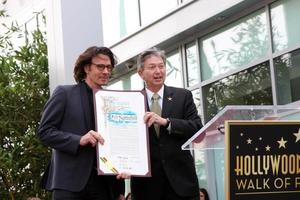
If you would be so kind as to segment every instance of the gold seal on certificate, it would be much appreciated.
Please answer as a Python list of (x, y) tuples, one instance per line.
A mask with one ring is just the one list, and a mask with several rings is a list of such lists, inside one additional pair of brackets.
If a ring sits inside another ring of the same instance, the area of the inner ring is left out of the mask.
[(149, 164), (149, 153), (148, 130), (144, 122), (143, 118), (146, 111), (146, 102), (144, 94), (140, 91), (124, 91), (102, 90), (96, 90), (94, 94), (95, 115), (96, 127), (97, 132), (101, 134), (105, 141), (103, 145), (99, 144), (97, 146), (97, 158), (98, 174), (112, 174), (127, 173), (133, 176), (151, 176)]

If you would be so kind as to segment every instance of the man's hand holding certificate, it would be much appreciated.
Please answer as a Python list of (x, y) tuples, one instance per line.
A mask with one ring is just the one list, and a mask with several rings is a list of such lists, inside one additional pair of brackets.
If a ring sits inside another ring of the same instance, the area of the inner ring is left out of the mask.
[(149, 164), (149, 147), (147, 129), (143, 119), (146, 110), (145, 97), (140, 91), (121, 91), (99, 90), (94, 92), (96, 129), (104, 139), (104, 145), (98, 144), (97, 149), (97, 154), (98, 174), (117, 174), (124, 173), (129, 174), (132, 176), (151, 176)]

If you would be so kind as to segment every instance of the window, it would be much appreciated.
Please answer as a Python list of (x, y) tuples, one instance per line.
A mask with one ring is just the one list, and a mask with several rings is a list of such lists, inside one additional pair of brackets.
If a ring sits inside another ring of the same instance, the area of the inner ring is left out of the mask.
[(208, 121), (227, 105), (272, 105), (273, 103), (272, 99), (271, 80), (270, 75), (269, 64), (266, 62), (254, 67), (237, 73), (213, 83), (208, 85), (203, 88), (203, 94), (205, 98), (205, 110), (206, 122)]
[(101, 0), (102, 14), (103, 33), (104, 41), (104, 45), (108, 46), (118, 41), (123, 37), (137, 30), (140, 25), (139, 22), (139, 15), (138, 0)]
[(142, 90), (144, 86), (143, 85), (143, 81), (137, 73), (133, 73), (135, 74), (128, 74), (124, 76), (118, 81), (112, 84), (107, 87), (108, 89), (117, 90)]
[(298, 0), (289, 0), (287, 1), (278, 1), (271, 5), (271, 12), (272, 28), (273, 42), (273, 46), (274, 52), (280, 51), (284, 49), (300, 43), (300, 27), (298, 24), (298, 20), (300, 17), (299, 6), (300, 8), (300, 1)]
[(200, 60), (201, 64), (202, 80), (206, 80), (219, 75), (248, 64), (267, 55), (268, 49), (268, 40), (266, 21), (266, 15), (264, 11), (260, 10), (226, 27), (215, 32), (200, 40), (201, 47)]
[(299, 49), (295, 51), (290, 53), (288, 53), (274, 59), (275, 73), (276, 71), (277, 88), (278, 104), (287, 104), (295, 101), (300, 100), (300, 51)]
[(103, 33), (104, 41), (105, 46), (109, 46), (117, 42), (122, 38), (138, 30), (142, 24), (142, 26), (147, 25), (164, 16), (170, 11), (174, 10), (182, 2), (178, 0), (165, 0), (163, 1), (157, 0), (101, 0)]
[(217, 177), (216, 180), (216, 184), (217, 196), (219, 200), (225, 199), (224, 189), (225, 187), (225, 164), (224, 157), (225, 159), (224, 150), (218, 149), (213, 149), (215, 150), (211, 150), (213, 154), (213, 156), (210, 156), (214, 158), (214, 162), (213, 165), (215, 169), (215, 177)]
[(181, 64), (181, 60), (180, 55), (178, 51), (175, 51), (167, 55), (166, 66), (166, 82), (165, 80), (166, 85), (170, 86), (179, 87), (183, 87), (183, 83), (182, 78), (183, 77)]
[(198, 149), (194, 149), (194, 153), (195, 165), (197, 175), (200, 187), (207, 187), (207, 183), (206, 164), (205, 155), (205, 151), (200, 150)]
[(121, 80), (119, 81), (118, 81), (108, 86), (107, 85), (107, 89), (114, 90), (122, 90), (123, 89), (123, 85)]
[(136, 90), (142, 90), (144, 87), (143, 81), (141, 77), (136, 73), (135, 73), (131, 75), (130, 78), (130, 85), (131, 87), (127, 89)]
[(201, 116), (201, 102), (200, 95), (200, 91), (201, 90), (197, 89), (192, 91), (194, 103), (195, 103), (198, 113), (199, 116)]
[(186, 57), (187, 75), (187, 81), (188, 87), (192, 86), (199, 83), (200, 77), (200, 68), (197, 61), (197, 48), (195, 42), (194, 42), (187, 45), (185, 50), (186, 52)]
[(141, 13), (141, 17), (142, 25), (146, 25), (163, 16), (169, 11), (177, 7), (177, 0), (162, 0), (164, 1), (158, 0), (150, 0), (152, 1), (146, 0), (140, 0)]

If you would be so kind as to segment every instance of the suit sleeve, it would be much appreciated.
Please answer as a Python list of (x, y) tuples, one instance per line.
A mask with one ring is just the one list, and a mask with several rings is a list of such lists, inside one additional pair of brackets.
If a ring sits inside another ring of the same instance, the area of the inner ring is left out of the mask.
[(59, 85), (55, 90), (52, 96), (48, 101), (45, 106), (44, 110), (40, 124), (37, 134), (42, 143), (54, 149), (62, 151), (71, 154), (76, 154), (79, 146), (79, 142), (81, 137), (80, 135), (75, 134), (65, 131), (60, 130), (60, 127), (63, 120), (64, 115), (64, 111), (66, 107), (67, 100), (66, 93), (65, 89)]
[(124, 179), (118, 179), (114, 178), (112, 181), (112, 191), (114, 199), (117, 199), (120, 195), (124, 195), (125, 193), (125, 183)]
[(192, 93), (189, 91), (187, 91), (184, 100), (182, 107), (183, 117), (182, 119), (174, 118), (170, 118), (171, 127), (170, 134), (179, 135), (188, 138), (192, 137), (202, 126), (202, 123), (195, 105), (193, 101)]

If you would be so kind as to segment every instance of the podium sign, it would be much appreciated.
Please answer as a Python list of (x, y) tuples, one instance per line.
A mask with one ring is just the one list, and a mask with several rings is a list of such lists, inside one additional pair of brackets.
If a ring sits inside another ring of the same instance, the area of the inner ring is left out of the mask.
[(248, 121), (230, 120), (225, 122), (225, 128), (226, 164), (225, 187), (226, 200), (276, 200), (280, 199), (291, 200), (300, 200), (300, 121), (266, 121), (262, 120), (254, 121)]

